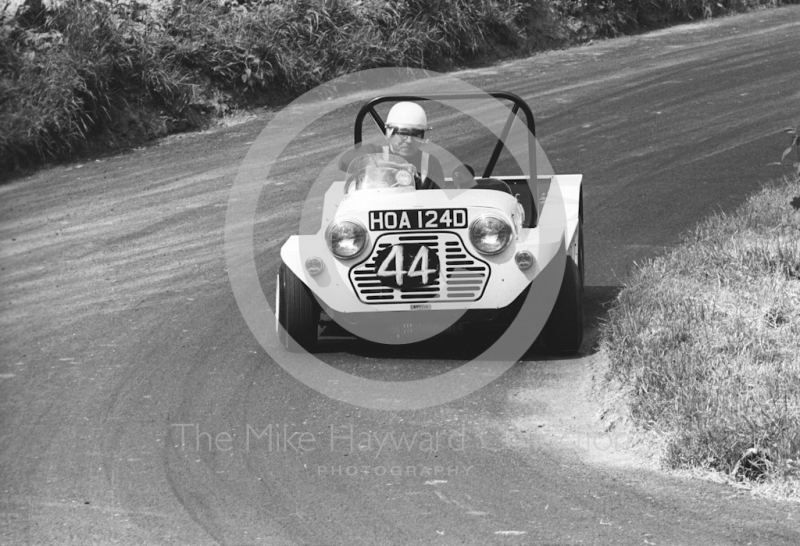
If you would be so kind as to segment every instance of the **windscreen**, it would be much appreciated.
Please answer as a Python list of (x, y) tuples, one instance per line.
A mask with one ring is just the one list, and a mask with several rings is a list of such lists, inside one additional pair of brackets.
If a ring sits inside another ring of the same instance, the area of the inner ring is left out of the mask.
[(352, 160), (348, 168), (346, 176), (346, 192), (350, 193), (356, 191), (391, 188), (407, 188), (411, 190), (415, 189), (416, 168), (399, 155), (375, 153), (361, 155)]

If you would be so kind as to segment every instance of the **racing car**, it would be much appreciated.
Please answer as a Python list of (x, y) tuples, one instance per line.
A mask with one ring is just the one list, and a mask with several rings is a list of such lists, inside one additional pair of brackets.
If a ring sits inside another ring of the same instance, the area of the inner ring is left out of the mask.
[[(538, 338), (552, 353), (571, 354), (578, 352), (583, 338), (583, 292), (584, 288), (582, 175), (536, 175), (535, 122), (530, 108), (519, 96), (505, 91), (483, 95), (467, 93), (418, 96), (387, 95), (374, 98), (363, 105), (355, 119), (354, 146), (362, 145), (365, 118), (371, 116), (382, 136), (388, 130), (379, 108), (402, 102), (499, 100), (508, 114), (502, 130), (470, 144), (492, 151), (481, 172), (467, 188), (457, 187), (449, 177), (444, 188), (421, 188), (419, 169), (402, 157), (387, 150), (359, 155), (349, 164), (344, 179), (332, 183), (325, 194), (320, 228), (316, 234), (291, 236), (281, 249), (281, 263), (277, 277), (275, 310), (277, 332), (282, 344), (290, 351), (317, 351), (328, 326), (336, 325), (356, 337), (382, 343), (414, 343), (444, 332), (451, 333), (476, 324), (511, 324), (530, 290), (542, 289), (533, 281), (548, 267), (563, 267), (563, 273), (557, 271), (560, 284), (547, 288), (558, 292), (543, 329), (530, 332), (530, 345)], [(510, 146), (512, 134), (527, 139), (520, 148), (527, 152), (527, 174), (494, 173), (502, 152)], [(543, 230), (557, 228), (555, 236), (546, 237)], [(519, 123), (524, 131), (511, 131)]]

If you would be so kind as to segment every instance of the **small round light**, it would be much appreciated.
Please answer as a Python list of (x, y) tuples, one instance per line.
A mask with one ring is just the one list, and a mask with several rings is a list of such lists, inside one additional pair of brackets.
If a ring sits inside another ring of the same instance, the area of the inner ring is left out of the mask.
[(323, 272), (325, 267), (323, 262), (320, 258), (316, 257), (312, 257), (307, 259), (305, 263), (305, 267), (308, 273), (312, 276), (318, 275)]
[(534, 262), (534, 258), (532, 254), (528, 251), (519, 251), (515, 256), (515, 260), (520, 270), (527, 270), (532, 267)]
[(500, 253), (510, 244), (513, 235), (513, 231), (510, 225), (505, 221), (499, 217), (486, 215), (478, 218), (474, 221), (470, 227), (470, 239), (480, 253), (492, 255)]
[(409, 172), (405, 170), (398, 170), (395, 174), (395, 179), (398, 185), (403, 186), (410, 186), (413, 182), (413, 175)]
[(336, 257), (344, 259), (354, 258), (363, 251), (367, 242), (367, 233), (364, 227), (355, 221), (347, 220), (339, 220), (331, 224), (327, 231), (327, 240), (330, 250)]

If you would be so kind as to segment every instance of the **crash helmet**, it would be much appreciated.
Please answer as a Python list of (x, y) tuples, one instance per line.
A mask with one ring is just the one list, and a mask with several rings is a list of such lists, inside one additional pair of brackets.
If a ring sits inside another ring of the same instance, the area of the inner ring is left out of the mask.
[(403, 127), (425, 129), (427, 128), (427, 117), (423, 108), (419, 105), (413, 102), (399, 102), (393, 106), (390, 110), (386, 120), (386, 126), (394, 128)]

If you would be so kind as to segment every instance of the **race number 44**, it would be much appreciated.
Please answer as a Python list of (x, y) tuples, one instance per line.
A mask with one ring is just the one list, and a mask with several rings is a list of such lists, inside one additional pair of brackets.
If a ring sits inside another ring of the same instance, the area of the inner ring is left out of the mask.
[(403, 286), (404, 282), (406, 278), (413, 279), (419, 278), (420, 284), (427, 285), (438, 270), (431, 262), (430, 256), (431, 252), (427, 246), (421, 245), (411, 261), (409, 268), (405, 270), (405, 254), (403, 245), (397, 244), (393, 245), (389, 253), (379, 266), (376, 273), (380, 277), (393, 277), (397, 286)]

